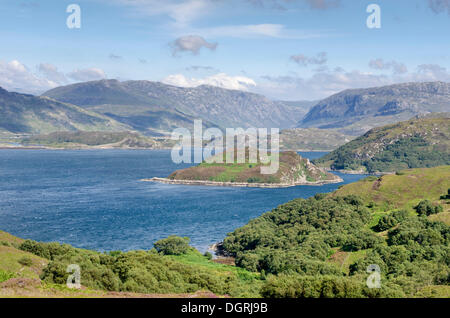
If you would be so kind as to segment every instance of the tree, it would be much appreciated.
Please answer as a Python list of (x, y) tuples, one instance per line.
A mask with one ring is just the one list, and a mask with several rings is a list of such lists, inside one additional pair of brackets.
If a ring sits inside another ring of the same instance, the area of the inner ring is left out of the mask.
[(165, 239), (160, 240), (155, 243), (154, 244), (155, 249), (159, 252), (165, 255), (179, 255), (186, 254), (189, 250), (190, 248), (189, 243), (190, 239), (188, 237), (184, 237), (184, 238), (173, 235)]

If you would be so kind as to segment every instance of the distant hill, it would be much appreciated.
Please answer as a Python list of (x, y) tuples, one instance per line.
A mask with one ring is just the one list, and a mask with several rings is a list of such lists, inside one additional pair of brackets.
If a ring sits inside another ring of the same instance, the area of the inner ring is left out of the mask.
[(263, 128), (267, 127), (286, 128), (293, 127), (305, 115), (305, 109), (297, 104), (273, 101), (261, 95), (235, 90), (231, 90), (204, 85), (192, 88), (177, 87), (157, 82), (145, 81), (134, 81), (103, 80), (75, 84), (56, 88), (42, 94), (60, 101), (71, 103), (108, 116), (135, 129), (147, 135), (166, 134), (176, 127), (182, 127), (191, 128), (193, 119), (204, 119), (206, 126), (231, 127), (254, 127)]
[(427, 83), (406, 83), (374, 88), (346, 90), (331, 96), (317, 103), (296, 126), (303, 128), (314, 127), (325, 129), (332, 128), (339, 128), (343, 132), (348, 134), (359, 135), (372, 128), (409, 119), (415, 115), (433, 112), (445, 112), (450, 110), (450, 83), (438, 82), (429, 82)]
[(280, 138), (280, 149), (286, 150), (307, 151), (329, 151), (333, 150), (355, 138), (354, 136), (346, 135), (339, 132), (333, 129), (328, 129), (308, 128), (306, 129), (298, 128), (288, 129), (281, 131)]
[(46, 97), (38, 97), (31, 95), (9, 92), (0, 87), (0, 131), (14, 133), (27, 133), (31, 134), (46, 133), (57, 131), (74, 131), (78, 130), (93, 131), (121, 131), (129, 129), (126, 125), (121, 124), (110, 118), (67, 103), (63, 103)]
[(323, 157), (312, 161), (318, 165), (328, 167), (335, 170), (360, 170), (370, 172), (392, 172), (407, 168), (430, 167), (442, 165), (450, 165), (450, 119), (448, 114), (434, 115), (429, 118), (417, 118), (402, 122), (373, 129), (363, 135), (331, 152)]
[(108, 149), (116, 148), (127, 149), (155, 149), (170, 148), (176, 143), (169, 138), (159, 137), (148, 137), (132, 132), (93, 132), (77, 131), (75, 132), (54, 132), (49, 134), (28, 136), (15, 141), (23, 147), (46, 147), (53, 148), (76, 149), (85, 148)]

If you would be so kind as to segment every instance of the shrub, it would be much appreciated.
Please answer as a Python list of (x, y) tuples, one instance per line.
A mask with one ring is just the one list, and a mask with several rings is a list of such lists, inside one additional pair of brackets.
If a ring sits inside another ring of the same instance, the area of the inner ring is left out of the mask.
[(209, 252), (205, 252), (204, 255), (208, 260), (211, 260), (213, 257), (213, 255)]
[(0, 268), (0, 283), (1, 283), (10, 279), (11, 278), (15, 277), (15, 274), (11, 272), (2, 270)]
[(31, 266), (32, 264), (33, 263), (31, 258), (26, 256), (23, 257), (18, 260), (18, 263), (24, 266)]
[(405, 210), (401, 210), (399, 211), (395, 211), (389, 214), (382, 217), (377, 224), (374, 229), (379, 232), (384, 231), (391, 228), (395, 226), (399, 223), (404, 220), (408, 217), (408, 212)]
[(167, 238), (160, 240), (155, 243), (154, 244), (155, 249), (159, 252), (165, 255), (179, 255), (186, 254), (189, 250), (190, 249), (189, 244), (189, 238), (185, 237), (183, 238), (173, 235)]
[(445, 200), (446, 199), (450, 199), (450, 189), (449, 187), (447, 194), (445, 195), (443, 195), (439, 198)]
[(440, 205), (433, 205), (431, 201), (427, 200), (423, 200), (419, 202), (419, 203), (415, 208), (416, 212), (421, 216), (428, 216), (430, 215), (439, 213), (443, 211), (443, 207)]

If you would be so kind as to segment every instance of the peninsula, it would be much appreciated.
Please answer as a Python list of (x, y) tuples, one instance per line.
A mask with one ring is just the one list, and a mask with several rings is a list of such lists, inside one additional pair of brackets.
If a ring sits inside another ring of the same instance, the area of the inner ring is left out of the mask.
[[(204, 162), (196, 166), (180, 170), (175, 171), (166, 178), (158, 178), (142, 179), (142, 181), (158, 182), (172, 184), (215, 186), (251, 187), (270, 188), (290, 187), (300, 185), (320, 185), (328, 183), (337, 183), (342, 182), (341, 178), (324, 170), (314, 165), (307, 159), (302, 157), (295, 152), (291, 151), (288, 151), (279, 153), (279, 168), (277, 172), (273, 174), (262, 174), (260, 170), (263, 163), (248, 163), (248, 160), (244, 163), (225, 163), (210, 163)], [(248, 150), (245, 157), (248, 159)], [(226, 151), (221, 155), (226, 156)]]

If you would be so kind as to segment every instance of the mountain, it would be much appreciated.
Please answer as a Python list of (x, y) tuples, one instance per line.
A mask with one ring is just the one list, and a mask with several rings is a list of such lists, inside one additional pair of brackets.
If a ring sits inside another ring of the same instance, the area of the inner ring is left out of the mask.
[(9, 92), (0, 87), (0, 131), (15, 133), (27, 133), (31, 134), (44, 133), (48, 133), (56, 131), (74, 131), (78, 130), (93, 131), (122, 131), (128, 129), (125, 125), (121, 124), (114, 120), (102, 115), (87, 110), (77, 106), (53, 100), (47, 97), (38, 97), (31, 95)]
[(374, 88), (346, 90), (325, 99), (316, 104), (296, 126), (303, 128), (314, 127), (326, 129), (331, 128), (339, 128), (342, 132), (355, 135), (359, 135), (375, 127), (408, 119), (416, 115), (432, 112), (444, 112), (450, 110), (450, 83), (436, 82), (426, 83), (406, 83)]
[(284, 102), (273, 101), (261, 95), (235, 90), (231, 90), (205, 85), (192, 88), (183, 88), (150, 81), (134, 81), (103, 80), (74, 84), (53, 89), (42, 95), (47, 96), (63, 102), (71, 103), (108, 116), (147, 135), (166, 134), (177, 127), (183, 127), (190, 128), (194, 119), (203, 119), (207, 126), (215, 126), (220, 128), (235, 127), (247, 128), (252, 127), (264, 128), (268, 127), (285, 128), (293, 127), (303, 116), (305, 112), (303, 108), (298, 105), (291, 105)]
[(450, 165), (450, 119), (448, 113), (444, 113), (422, 118), (418, 117), (407, 121), (376, 128), (320, 158), (313, 161), (315, 164), (337, 170), (360, 170), (370, 172), (391, 172), (406, 168), (431, 167), (442, 165)]

